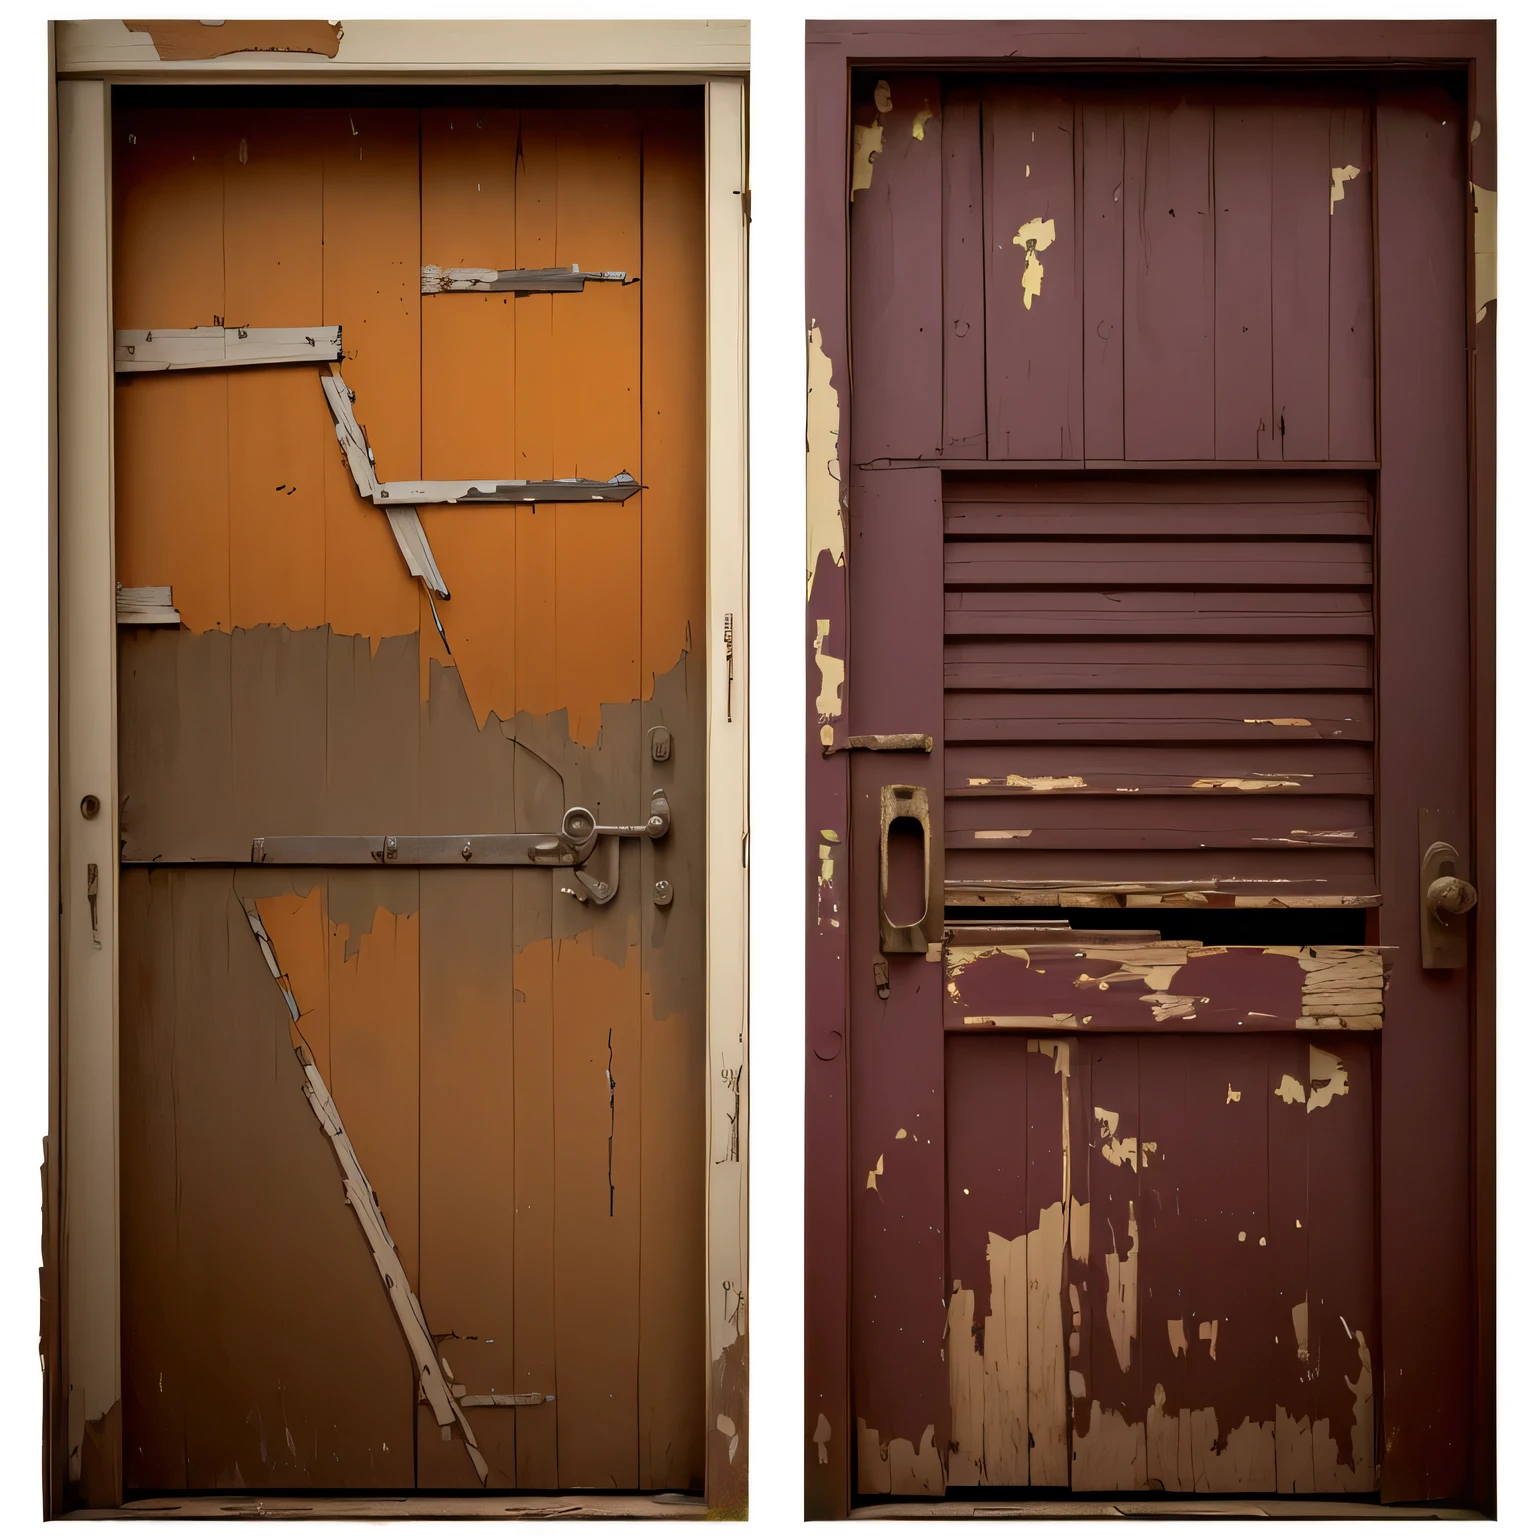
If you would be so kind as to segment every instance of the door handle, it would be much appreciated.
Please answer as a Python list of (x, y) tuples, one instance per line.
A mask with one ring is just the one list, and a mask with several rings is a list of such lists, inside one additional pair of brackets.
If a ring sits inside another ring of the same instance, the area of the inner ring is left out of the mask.
[[(942, 905), (934, 901), (936, 860), (934, 854), (928, 793), (925, 787), (909, 785), (887, 785), (882, 787), (879, 853), (879, 894), (880, 948), (883, 953), (909, 953), (926, 954), (929, 942), (938, 942), (943, 919)], [(895, 924), (888, 915), (890, 880), (890, 836), (893, 823), (909, 818), (918, 824), (923, 838), (924, 906), (921, 917), (914, 923)]]
[[(1472, 883), (1463, 877), (1463, 859), (1455, 846), (1441, 838), (1426, 839), (1421, 831), (1420, 891), (1421, 895), (1421, 961), (1424, 969), (1460, 969), (1467, 965), (1467, 913), (1476, 905), (1478, 894)], [(1421, 829), (1427, 830), (1425, 814), (1421, 812)]]

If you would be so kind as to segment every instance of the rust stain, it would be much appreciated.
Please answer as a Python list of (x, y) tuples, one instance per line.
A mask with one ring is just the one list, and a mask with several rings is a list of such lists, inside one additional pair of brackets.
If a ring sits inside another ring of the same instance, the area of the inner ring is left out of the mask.
[(1044, 268), (1039, 255), (1054, 243), (1056, 233), (1054, 219), (1035, 218), (1022, 225), (1013, 239), (1013, 244), (1023, 247), (1025, 258), (1021, 281), (1024, 308), (1029, 311), (1035, 298), (1039, 297), (1042, 290)]
[(314, 54), (335, 60), (344, 32), (341, 23), (297, 20), (234, 20), (211, 22), (178, 19), (174, 20), (125, 20), (126, 30), (148, 34), (162, 62), (208, 60), (245, 52), (289, 52)]

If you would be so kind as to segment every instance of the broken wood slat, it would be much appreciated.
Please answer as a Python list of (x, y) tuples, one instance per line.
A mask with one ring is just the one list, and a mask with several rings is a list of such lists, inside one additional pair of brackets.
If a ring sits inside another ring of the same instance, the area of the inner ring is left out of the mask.
[(119, 584), (116, 591), (116, 620), (119, 625), (180, 625), (181, 617), (173, 602), (172, 588), (168, 586), (126, 588)]
[(187, 329), (120, 330), (115, 333), (115, 370), (120, 373), (149, 372), (335, 361), (342, 357), (342, 328), (338, 325), (319, 327), (202, 327)]
[(1370, 741), (1373, 735), (1373, 712), (1370, 694), (1238, 693), (1097, 694), (961, 693), (945, 695), (945, 744), (1019, 740), (1113, 742), (1309, 740)]
[(944, 645), (946, 688), (971, 690), (1200, 690), (1273, 689), (1298, 692), (1316, 689), (1370, 689), (1374, 675), (1370, 641), (1341, 639), (1157, 642), (963, 640)]
[(1349, 947), (1208, 946), (1166, 941), (1147, 946), (1052, 943), (981, 945), (950, 943), (945, 950), (945, 1029), (992, 1029), (1116, 1031), (1272, 1032), (1305, 1029), (1380, 1030), (1389, 952), (1377, 948)]
[(1138, 635), (1199, 636), (1374, 635), (1373, 594), (1360, 589), (1195, 591), (1130, 589), (1111, 591), (994, 590), (963, 589), (946, 592), (944, 623), (946, 637), (975, 635), (1006, 636), (1059, 635), (1075, 637)]
[(946, 587), (977, 587), (1091, 585), (1180, 588), (1305, 586), (1370, 588), (1373, 576), (1370, 545), (1360, 541), (1324, 542), (1245, 541), (1091, 542), (1046, 541), (1024, 544), (1007, 541), (967, 541), (946, 543), (944, 555)]
[(988, 844), (1071, 849), (1334, 847), (1369, 848), (1375, 845), (1369, 798), (1213, 794), (1172, 797), (1119, 794), (1094, 799), (1048, 794), (953, 800), (946, 803), (945, 846), (959, 848)]
[(426, 264), (421, 270), (421, 292), (425, 295), (461, 292), (522, 294), (582, 292), (587, 282), (614, 282), (625, 284), (638, 281), (622, 271), (583, 272), (578, 266), (531, 269), (449, 268)]

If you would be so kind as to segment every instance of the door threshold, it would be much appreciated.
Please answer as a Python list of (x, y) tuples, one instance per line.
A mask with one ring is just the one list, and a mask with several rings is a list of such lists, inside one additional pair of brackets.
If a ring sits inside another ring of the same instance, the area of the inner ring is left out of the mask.
[(1093, 1519), (1116, 1518), (1182, 1519), (1200, 1518), (1227, 1519), (1256, 1518), (1301, 1519), (1485, 1519), (1477, 1509), (1419, 1505), (1384, 1505), (1345, 1500), (1317, 1499), (1209, 1499), (1197, 1500), (1040, 1500), (894, 1501), (860, 1505), (851, 1512), (854, 1519)]
[(676, 1493), (603, 1495), (595, 1494), (520, 1496), (510, 1491), (501, 1495), (419, 1494), (351, 1496), (238, 1496), (215, 1494), (134, 1499), (115, 1509), (77, 1510), (66, 1519), (245, 1519), (260, 1518), (305, 1520), (538, 1519), (624, 1519), (701, 1520), (707, 1517), (703, 1496)]

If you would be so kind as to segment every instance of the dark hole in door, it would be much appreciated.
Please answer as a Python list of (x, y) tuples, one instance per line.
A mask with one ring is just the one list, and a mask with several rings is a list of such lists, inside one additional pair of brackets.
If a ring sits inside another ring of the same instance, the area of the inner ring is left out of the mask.
[(903, 927), (921, 922), (926, 906), (926, 885), (923, 832), (921, 823), (914, 817), (898, 817), (891, 822), (888, 835), (888, 881), (885, 908), (886, 917), (894, 926)]

